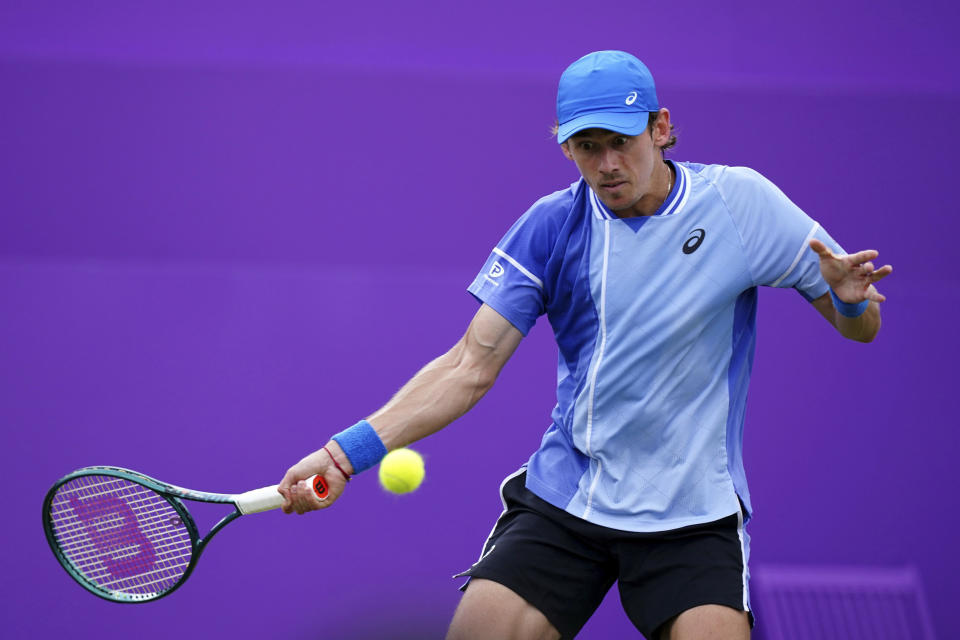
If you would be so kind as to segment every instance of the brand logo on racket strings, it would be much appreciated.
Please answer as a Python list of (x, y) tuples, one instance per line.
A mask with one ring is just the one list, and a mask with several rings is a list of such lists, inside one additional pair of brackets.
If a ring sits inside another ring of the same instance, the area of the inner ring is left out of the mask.
[(626, 97), (625, 104), (629, 106), (634, 104), (638, 97), (638, 91), (633, 91)]
[[(68, 493), (67, 499), (74, 513), (79, 520), (88, 540), (97, 551), (83, 550), (83, 562), (99, 561), (110, 575), (118, 579), (140, 576), (156, 567), (157, 553), (153, 543), (145, 533), (127, 496), (119, 497), (109, 494), (83, 498)], [(84, 539), (75, 531), (71, 531), (69, 553), (73, 555), (78, 553), (76, 544), (72, 539)]]

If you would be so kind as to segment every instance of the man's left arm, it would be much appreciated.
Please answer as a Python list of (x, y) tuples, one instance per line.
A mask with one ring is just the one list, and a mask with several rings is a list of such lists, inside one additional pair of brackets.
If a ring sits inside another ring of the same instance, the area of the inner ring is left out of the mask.
[(862, 342), (871, 342), (879, 330), (881, 323), (879, 305), (886, 297), (878, 292), (874, 284), (892, 272), (892, 266), (888, 265), (875, 269), (872, 261), (879, 255), (874, 249), (847, 255), (836, 255), (819, 239), (812, 239), (809, 246), (819, 257), (821, 274), (832, 290), (812, 301), (813, 305), (844, 337)]

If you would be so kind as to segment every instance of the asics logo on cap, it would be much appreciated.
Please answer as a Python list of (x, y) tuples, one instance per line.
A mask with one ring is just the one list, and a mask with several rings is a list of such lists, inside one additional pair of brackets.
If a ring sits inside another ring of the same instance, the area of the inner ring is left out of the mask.
[(638, 96), (638, 92), (636, 91), (632, 91), (627, 97), (625, 101), (626, 106), (627, 105), (633, 105), (636, 100)]

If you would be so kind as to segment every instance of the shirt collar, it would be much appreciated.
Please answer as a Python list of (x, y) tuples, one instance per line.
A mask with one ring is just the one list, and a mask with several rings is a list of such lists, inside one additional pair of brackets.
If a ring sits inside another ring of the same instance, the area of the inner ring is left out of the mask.
[[(673, 215), (679, 212), (687, 201), (689, 193), (689, 176), (687, 170), (681, 165), (667, 159), (667, 162), (674, 168), (676, 176), (670, 192), (665, 200), (653, 215), (659, 217)], [(618, 219), (618, 217), (605, 206), (593, 190), (588, 186), (590, 203), (594, 216), (600, 219)]]

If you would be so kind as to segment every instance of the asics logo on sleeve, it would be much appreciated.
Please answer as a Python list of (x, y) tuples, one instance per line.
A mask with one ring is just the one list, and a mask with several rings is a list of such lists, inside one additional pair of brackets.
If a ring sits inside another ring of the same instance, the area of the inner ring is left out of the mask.
[(698, 228), (691, 231), (691, 237), (687, 239), (682, 248), (683, 254), (691, 254), (699, 248), (705, 237), (705, 230), (701, 228)]
[(638, 92), (636, 91), (632, 91), (627, 97), (625, 101), (626, 106), (627, 105), (633, 105), (636, 100), (638, 96)]

